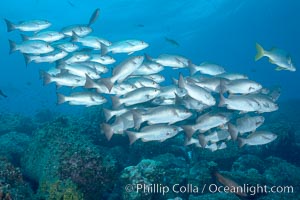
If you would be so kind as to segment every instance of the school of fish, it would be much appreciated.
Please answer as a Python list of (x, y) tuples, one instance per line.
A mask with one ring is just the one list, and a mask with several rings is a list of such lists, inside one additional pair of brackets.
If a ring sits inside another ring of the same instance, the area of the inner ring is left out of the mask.
[[(275, 140), (277, 135), (267, 130), (256, 130), (265, 122), (262, 113), (275, 111), (279, 108), (276, 102), (280, 94), (279, 88), (271, 89), (265, 88), (259, 83), (249, 79), (246, 75), (228, 72), (222, 66), (215, 63), (205, 62), (197, 64), (184, 56), (164, 53), (154, 58), (147, 54), (139, 55), (130, 55), (147, 48), (149, 44), (144, 41), (133, 39), (129, 39), (113, 42), (101, 37), (90, 35), (93, 31), (91, 25), (95, 23), (100, 13), (100, 9), (96, 9), (87, 24), (80, 24), (68, 26), (59, 31), (47, 30), (51, 26), (51, 22), (44, 20), (35, 20), (18, 23), (13, 23), (5, 19), (8, 32), (17, 30), (21, 32), (22, 42), (16, 43), (9, 39), (10, 53), (17, 51), (23, 53), (27, 66), (30, 62), (41, 63), (53, 63), (54, 67), (41, 72), (44, 84), (55, 83), (57, 87), (58, 105), (67, 102), (71, 105), (80, 105), (89, 106), (102, 105), (106, 123), (101, 124), (101, 130), (109, 141), (116, 134), (127, 134), (131, 144), (140, 139), (144, 142), (151, 141), (158, 141), (162, 142), (181, 133), (185, 135), (185, 145), (194, 145), (214, 151), (226, 148), (226, 142), (230, 140), (236, 141), (240, 147), (247, 145), (264, 145)], [(256, 44), (257, 52), (255, 61), (265, 56), (269, 58), (270, 62), (278, 66), (275, 70), (283, 70), (296, 71), (290, 56), (281, 50), (275, 49), (268, 51), (264, 50), (260, 45)], [(179, 69), (179, 77), (172, 77), (174, 83), (168, 84), (162, 72), (167, 68)], [(59, 93), (58, 89), (62, 86), (81, 89), (68, 95)], [(119, 62), (113, 58), (113, 54), (128, 54), (128, 58)], [(183, 76), (180, 70), (189, 72), (189, 76)], [(111, 67), (113, 63), (117, 63), (116, 67)], [(29, 37), (28, 32), (33, 32)]]

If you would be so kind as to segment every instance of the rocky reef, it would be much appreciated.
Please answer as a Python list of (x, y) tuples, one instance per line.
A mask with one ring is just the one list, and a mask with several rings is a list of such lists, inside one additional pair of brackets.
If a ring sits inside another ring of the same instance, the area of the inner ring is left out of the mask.
[[(236, 200), (241, 198), (234, 193), (212, 192), (207, 188), (201, 190), (204, 185), (210, 185), (223, 186), (213, 173), (217, 172), (241, 185), (245, 184), (249, 186), (266, 185), (268, 189), (273, 186), (292, 186), (294, 192), (264, 193), (248, 194), (249, 199), (266, 200), (288, 199), (295, 200), (300, 199), (299, 193), (295, 192), (300, 190), (299, 149), (299, 143), (297, 131), (298, 123), (281, 116), (269, 116), (272, 120), (266, 123), (264, 128), (270, 129), (278, 134), (278, 139), (272, 143), (264, 146), (248, 146), (239, 149), (235, 142), (229, 142), (226, 149), (219, 150), (214, 152), (194, 146), (183, 146), (184, 135), (180, 134), (164, 143), (138, 141), (130, 146), (126, 135), (114, 135), (109, 143), (101, 132), (99, 122), (104, 120), (103, 115), (98, 108), (89, 108), (87, 112), (79, 116), (59, 116), (48, 111), (41, 111), (31, 118), (10, 114), (6, 115), (0, 114), (0, 200), (20, 199), (29, 200), (95, 200), (99, 199), (116, 200), (120, 199), (129, 200), (155, 199), (160, 200), (168, 199), (172, 200), (187, 199), (193, 200), (212, 199)], [(163, 188), (169, 188), (168, 192), (162, 193)], [(155, 187), (162, 190), (155, 192)], [(128, 191), (128, 185), (133, 187)]]

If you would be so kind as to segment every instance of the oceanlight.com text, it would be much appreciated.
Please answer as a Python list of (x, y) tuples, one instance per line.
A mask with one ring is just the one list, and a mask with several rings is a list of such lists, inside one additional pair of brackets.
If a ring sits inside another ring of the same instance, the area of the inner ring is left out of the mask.
[(128, 193), (132, 192), (141, 193), (160, 194), (164, 195), (168, 193), (175, 193), (182, 194), (187, 193), (192, 194), (215, 193), (222, 192), (229, 193), (233, 193), (245, 195), (249, 195), (253, 196), (257, 194), (264, 193), (294, 193), (294, 189), (293, 186), (271, 186), (256, 184), (258, 185), (252, 185), (244, 184), (240, 186), (225, 186), (214, 184), (205, 184), (201, 186), (190, 184), (185, 185), (175, 184), (171, 186), (160, 184), (127, 184), (124, 189)]

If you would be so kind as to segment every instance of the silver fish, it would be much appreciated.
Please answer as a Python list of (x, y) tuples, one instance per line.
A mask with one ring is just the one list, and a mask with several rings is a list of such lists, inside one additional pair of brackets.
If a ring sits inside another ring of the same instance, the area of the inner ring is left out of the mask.
[(182, 131), (182, 128), (176, 126), (161, 124), (157, 124), (155, 125), (143, 127), (140, 132), (138, 132), (126, 131), (130, 141), (130, 144), (133, 144), (137, 139), (141, 138), (143, 142), (152, 141), (158, 141), (162, 142), (165, 141), (165, 140), (175, 136), (181, 131)]
[(184, 68), (188, 66), (189, 61), (188, 59), (184, 57), (179, 55), (165, 54), (161, 54), (156, 58), (152, 58), (149, 56), (148, 55), (148, 59), (158, 63), (162, 65), (162, 66), (166, 66), (174, 68)]
[(66, 70), (70, 73), (81, 77), (86, 77), (86, 75), (87, 75), (93, 79), (97, 79), (100, 78), (100, 77), (96, 69), (80, 63), (77, 63), (65, 64), (64, 63), (59, 65), (58, 64), (57, 68), (62, 70)]
[(102, 56), (98, 54), (90, 54), (90, 59), (88, 60), (95, 62), (105, 65), (112, 64), (116, 62), (116, 60), (110, 56), (104, 55), (106, 56)]
[(129, 55), (137, 51), (143, 50), (149, 46), (149, 44), (143, 41), (137, 40), (125, 40), (123, 41), (115, 42), (110, 45), (111, 46), (106, 46), (105, 44), (101, 43), (101, 55), (105, 55), (109, 52), (116, 53), (126, 53)]
[(51, 24), (49, 21), (43, 20), (33, 20), (22, 22), (18, 24), (15, 24), (6, 19), (4, 19), (6, 23), (7, 27), (7, 31), (10, 32), (14, 30), (27, 31), (32, 31), (36, 32), (47, 28), (52, 25)]
[(253, 132), (264, 123), (264, 117), (262, 116), (252, 116), (254, 117), (247, 116), (243, 116), (245, 117), (238, 118), (236, 121), (235, 125), (228, 123), (228, 131), (230, 132), (231, 136), (232, 139), (235, 140), (237, 139), (238, 134), (242, 135), (245, 133), (249, 132)]
[(69, 42), (60, 42), (58, 43), (54, 43), (53, 46), (61, 49), (65, 51), (70, 53), (75, 51), (79, 49), (79, 45), (78, 47), (76, 44)]
[(69, 102), (70, 105), (84, 105), (87, 107), (96, 105), (100, 105), (108, 101), (103, 97), (96, 93), (88, 92), (75, 92), (77, 93), (73, 93), (69, 96), (66, 96), (61, 94), (57, 94), (58, 100), (58, 104), (61, 104), (65, 102)]
[(181, 74), (180, 75), (178, 84), (180, 88), (184, 88), (187, 92), (188, 95), (198, 101), (206, 105), (211, 106), (215, 105), (216, 103), (216, 102), (213, 96), (206, 90), (196, 85), (190, 83), (186, 83), (186, 82)]
[(182, 121), (190, 117), (192, 114), (190, 111), (184, 108), (177, 106), (159, 106), (157, 107), (151, 108), (147, 110), (144, 114), (142, 114), (135, 112), (133, 113), (133, 117), (136, 130), (137, 129), (139, 129), (140, 125), (144, 122), (148, 122), (148, 124), (153, 124), (164, 123), (173, 124), (177, 122)]
[(239, 137), (238, 139), (239, 147), (242, 147), (247, 144), (248, 145), (262, 145), (267, 144), (273, 141), (277, 138), (277, 135), (273, 133), (266, 131), (257, 131), (253, 133), (252, 133), (246, 138)]
[(36, 63), (40, 63), (45, 62), (52, 63), (58, 60), (62, 59), (68, 55), (68, 53), (62, 50), (58, 50), (60, 51), (54, 51), (47, 54), (41, 56), (39, 55), (34, 55), (26, 54), (24, 55), (26, 63), (27, 64), (33, 61)]
[(49, 53), (55, 50), (54, 49), (54, 48), (47, 43), (43, 41), (38, 40), (32, 41), (31, 40), (25, 41), (20, 44), (16, 44), (16, 43), (10, 40), (9, 39), (10, 50), (10, 54), (13, 52), (18, 50), (23, 53), (28, 54), (42, 54)]
[(109, 78), (102, 79), (103, 82), (107, 87), (110, 91), (113, 86), (115, 82), (121, 83), (137, 69), (139, 68), (142, 63), (144, 59), (144, 57), (142, 56), (135, 56), (127, 59), (114, 68), (113, 72), (113, 76)]
[(149, 87), (145, 87), (143, 88), (139, 88), (130, 92), (119, 98), (115, 96), (110, 97), (112, 98), (113, 107), (117, 109), (120, 105), (124, 104), (127, 106), (135, 105), (136, 104), (143, 103), (149, 101), (153, 99), (158, 95), (160, 91), (158, 89)]
[(189, 62), (189, 67), (191, 75), (192, 75), (199, 71), (200, 73), (205, 74), (211, 75), (213, 76), (225, 73), (225, 71), (223, 67), (214, 63), (204, 62), (199, 65), (198, 66), (194, 64), (190, 63)]
[(44, 81), (44, 85), (48, 84), (52, 82), (55, 82), (57, 86), (58, 87), (65, 86), (69, 86), (75, 88), (75, 87), (84, 86), (85, 82), (85, 78), (83, 77), (82, 77), (67, 73), (61, 73), (54, 76), (49, 74), (50, 73), (44, 72), (43, 75)]
[(74, 33), (79, 36), (82, 37), (87, 35), (92, 32), (92, 30), (89, 26), (83, 25), (70, 25), (72, 26), (68, 26), (64, 28), (63, 28), (61, 32), (66, 35), (68, 36), (72, 36), (73, 34)]
[(262, 89), (262, 85), (254, 81), (247, 79), (236, 79), (238, 80), (234, 80), (227, 82), (224, 84), (221, 83), (221, 87), (222, 93), (227, 92), (234, 94), (247, 94), (254, 93)]
[(23, 34), (21, 36), (24, 41), (27, 40), (40, 40), (51, 43), (52, 42), (60, 40), (64, 38), (65, 36), (65, 35), (59, 32), (55, 31), (41, 31), (43, 32), (38, 32), (38, 33), (32, 36), (30, 36), (30, 37)]

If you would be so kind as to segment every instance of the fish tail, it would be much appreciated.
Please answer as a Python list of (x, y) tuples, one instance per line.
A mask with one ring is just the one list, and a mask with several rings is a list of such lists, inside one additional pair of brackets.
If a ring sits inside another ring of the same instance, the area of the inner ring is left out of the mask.
[(93, 79), (89, 78), (91, 77), (86, 74), (86, 81), (84, 87), (87, 88), (94, 88), (95, 84)]
[(105, 114), (106, 121), (109, 121), (113, 116), (112, 111), (105, 108), (103, 108), (104, 116)]
[(226, 104), (226, 100), (222, 93), (220, 93), (220, 99), (218, 107), (219, 106), (220, 107), (224, 107)]
[(7, 27), (7, 32), (10, 32), (16, 29), (15, 25), (13, 23), (6, 19), (4, 19), (6, 23)]
[(242, 147), (246, 144), (246, 142), (244, 138), (238, 137), (237, 139), (239, 147), (241, 148)]
[(113, 108), (117, 108), (123, 103), (121, 103), (119, 98), (116, 96), (111, 96), (112, 104), (113, 104)]
[(126, 131), (127, 134), (130, 142), (130, 145), (132, 145), (138, 138), (135, 132), (130, 131)]
[(15, 51), (17, 50), (17, 46), (15, 42), (11, 40), (9, 40), (9, 44), (10, 48), (9, 54), (11, 54)]
[(101, 56), (103, 56), (107, 54), (108, 52), (108, 46), (107, 46), (104, 44), (100, 42), (101, 52)]
[(109, 91), (111, 91), (112, 88), (114, 84), (111, 80), (110, 78), (105, 78), (101, 79), (101, 80), (105, 86), (106, 86)]
[(232, 125), (234, 124), (228, 123), (228, 132), (230, 133), (231, 139), (235, 141), (236, 140), (238, 135), (238, 131), (236, 127), (237, 126)]
[(61, 104), (65, 102), (66, 102), (65, 96), (62, 94), (57, 93), (57, 104)]
[(190, 72), (191, 77), (193, 75), (197, 72), (195, 65), (193, 65), (189, 60), (189, 65), (188, 65)]
[(135, 129), (139, 129), (141, 124), (142, 124), (142, 115), (139, 113), (135, 111), (132, 111), (133, 116), (134, 124)]
[(32, 61), (32, 57), (31, 56), (27, 54), (23, 54), (24, 56), (26, 66)]
[(27, 35), (23, 34), (21, 34), (21, 37), (23, 41), (25, 41), (29, 40), (29, 37)]
[(195, 131), (191, 125), (186, 125), (181, 128), (183, 128), (187, 138), (192, 138), (192, 134), (193, 135)]
[(257, 53), (255, 57), (255, 61), (259, 60), (260, 59), (264, 56), (264, 50), (262, 46), (260, 44), (256, 43), (256, 47)]
[(78, 41), (80, 37), (73, 31), (72, 32), (71, 42), (78, 42)]
[(206, 139), (204, 134), (199, 134), (198, 139), (199, 139), (199, 143), (203, 149), (204, 148), (205, 148), (208, 142)]
[(113, 131), (112, 127), (108, 124), (107, 123), (103, 123), (102, 125), (101, 123), (101, 131), (102, 129), (108, 141), (112, 138), (113, 134), (114, 134)]
[(178, 83), (179, 88), (185, 88), (186, 84), (184, 79), (181, 73), (180, 72)]
[(150, 56), (146, 53), (145, 52), (144, 56), (146, 60), (151, 61), (152, 61), (152, 57)]
[(51, 83), (52, 79), (51, 81), (52, 76), (48, 73), (44, 71), (42, 71), (39, 73), (43, 75), (42, 76), (44, 79), (43, 84), (46, 85), (50, 83)]

